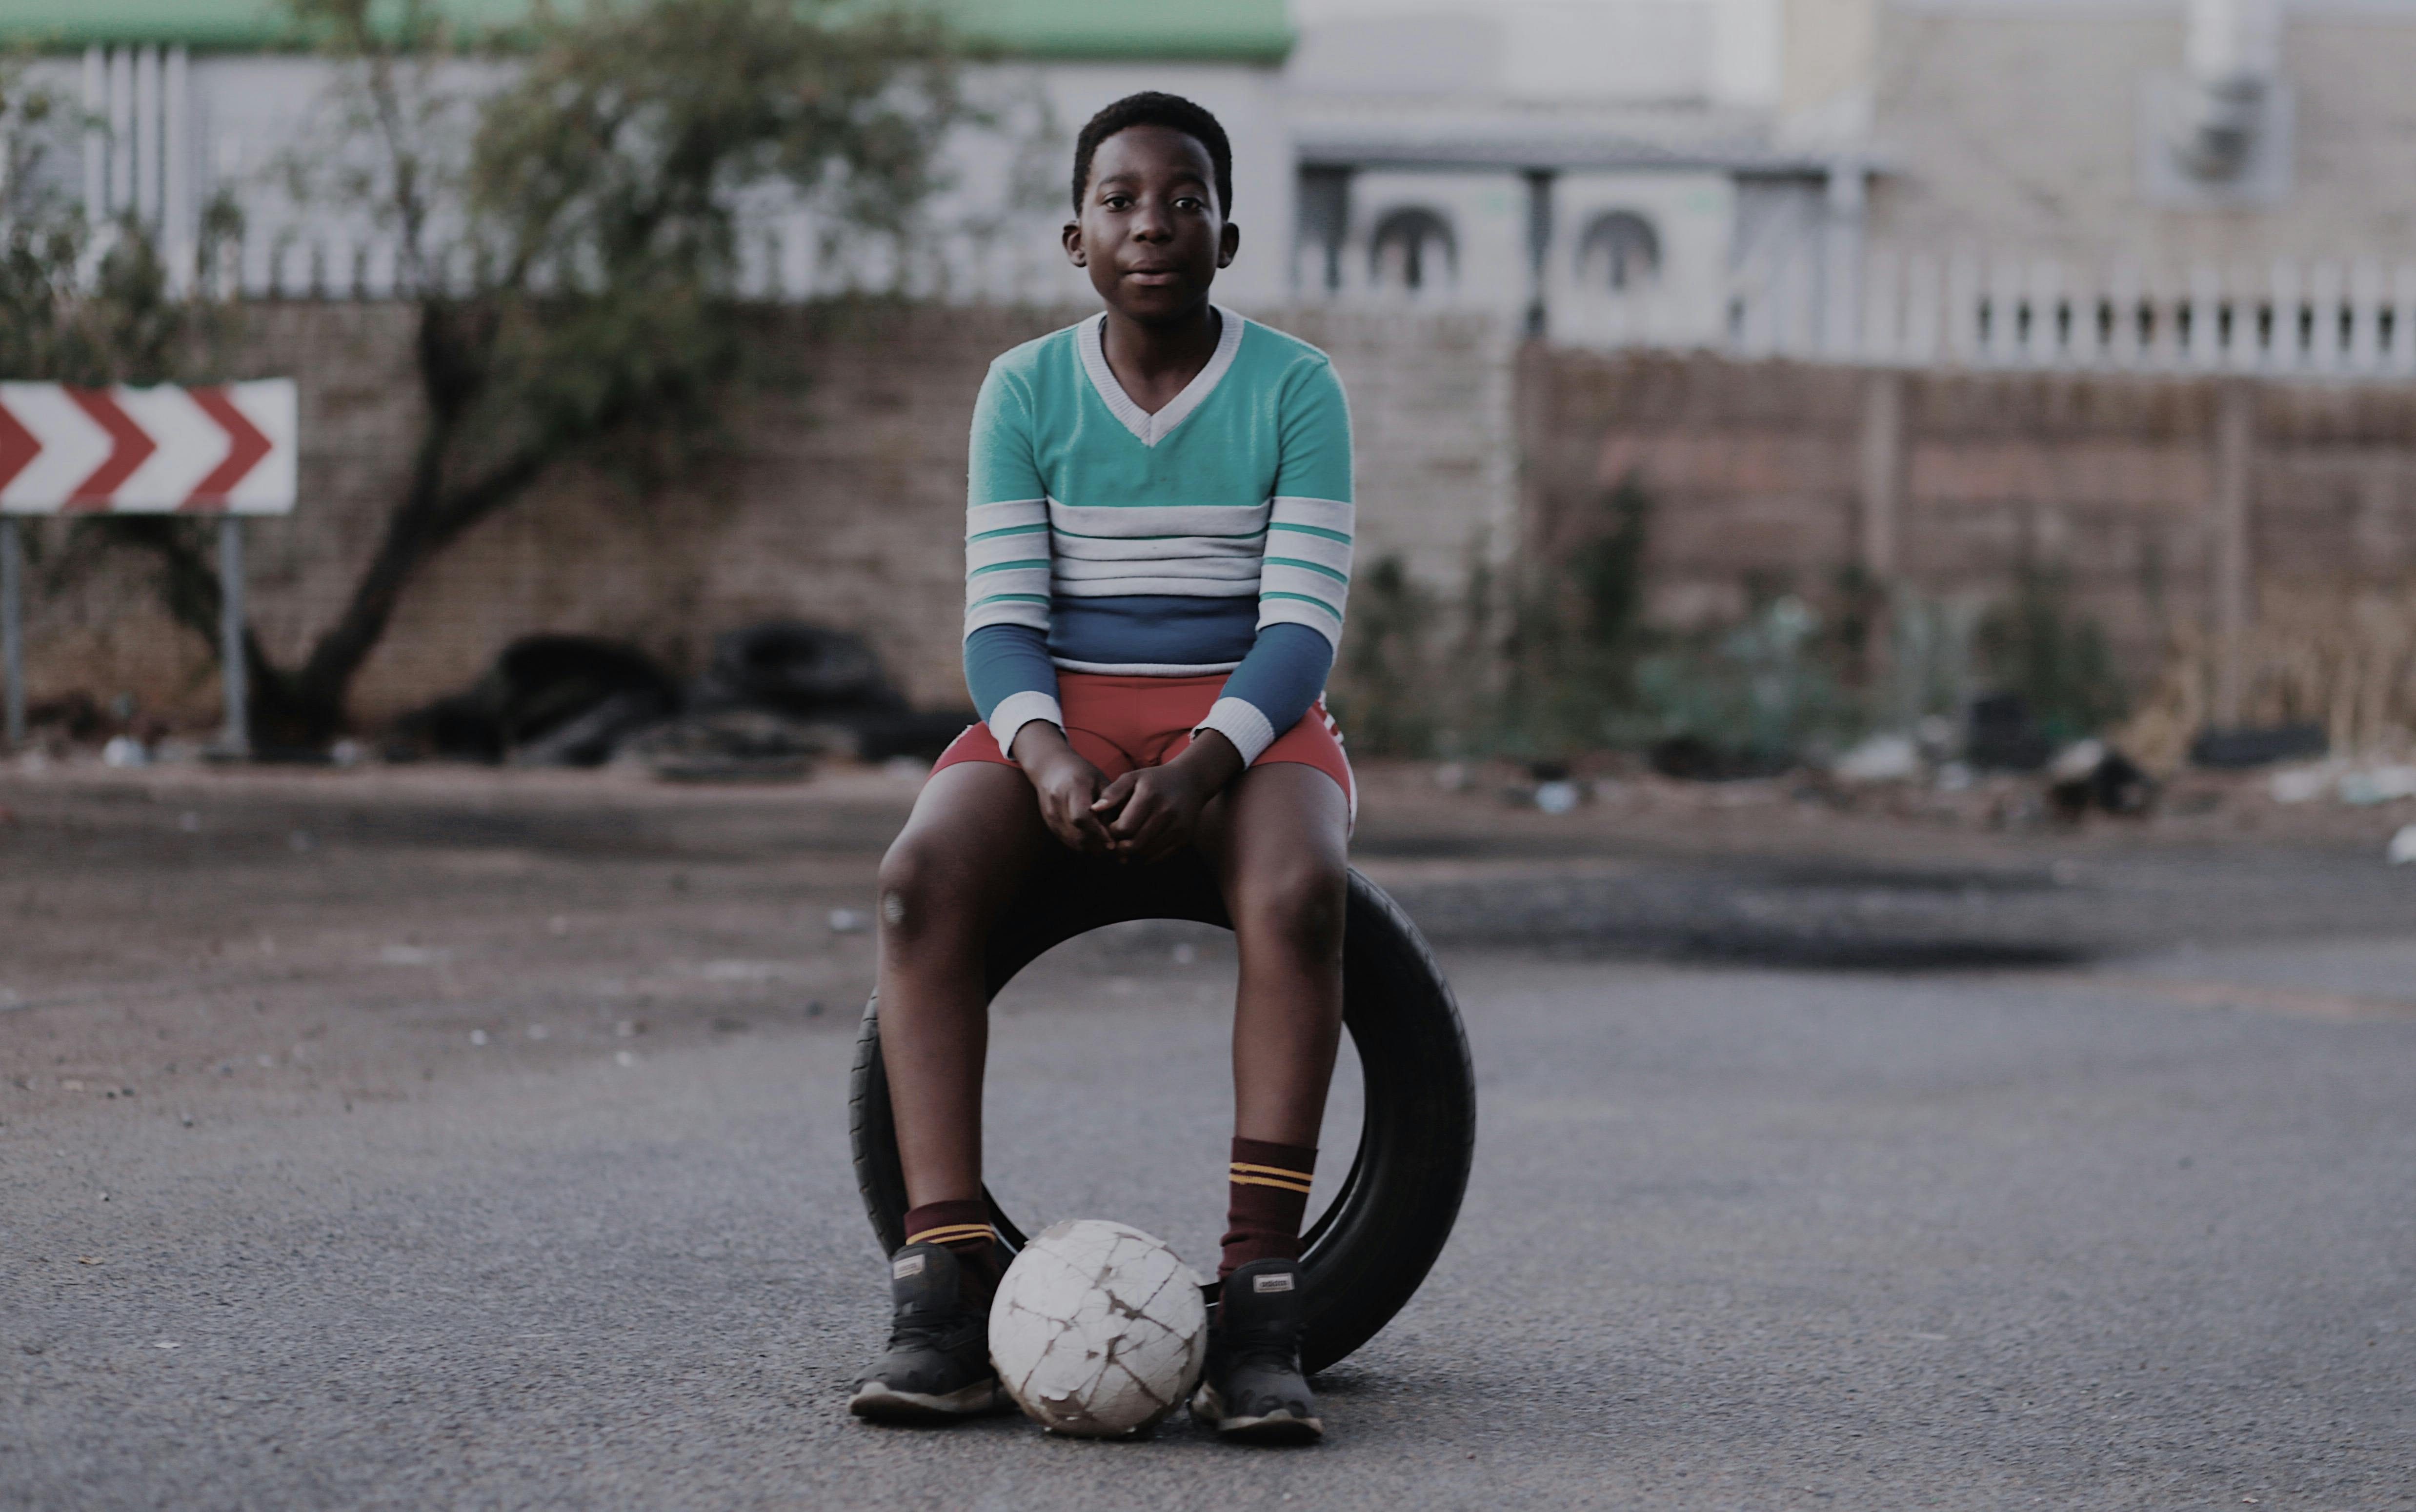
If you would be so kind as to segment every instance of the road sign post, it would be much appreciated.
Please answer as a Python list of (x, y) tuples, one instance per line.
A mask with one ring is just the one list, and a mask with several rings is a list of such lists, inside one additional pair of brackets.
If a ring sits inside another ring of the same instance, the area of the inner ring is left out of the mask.
[(297, 492), (298, 397), (292, 380), (268, 380), (222, 385), (85, 388), (49, 383), (0, 382), (0, 640), (5, 640), (7, 731), (12, 745), (24, 737), (20, 515), (131, 513), (220, 515), (219, 557), (222, 589), (220, 649), (226, 711), (223, 744), (234, 755), (249, 752), (241, 516), (291, 513)]
[(23, 666), (22, 549), (19, 521), (0, 514), (0, 663), (5, 663), (5, 729), (7, 743), (12, 749), (23, 746), (26, 734)]
[(219, 522), (219, 565), (221, 579), (221, 663), (225, 712), (220, 750), (229, 756), (248, 756), (250, 747), (249, 731), (247, 669), (244, 653), (244, 589), (245, 576), (241, 522), (230, 515)]

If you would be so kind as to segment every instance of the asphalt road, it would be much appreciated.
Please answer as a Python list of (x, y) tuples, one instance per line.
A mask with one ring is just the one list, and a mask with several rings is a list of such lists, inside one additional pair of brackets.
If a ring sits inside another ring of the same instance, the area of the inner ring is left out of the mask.
[[(1479, 1065), (1482, 1131), (1466, 1212), (1430, 1283), (1393, 1327), (1322, 1380), (1330, 1437), (1307, 1452), (1235, 1451), (1177, 1421), (1143, 1444), (1059, 1441), (1011, 1416), (942, 1433), (875, 1430), (843, 1415), (844, 1385), (881, 1337), (883, 1271), (854, 1198), (844, 1128), (850, 1012), (793, 1012), (796, 983), (735, 958), (663, 966), (651, 1027), (562, 1018), (612, 945), (527, 905), (524, 951), (491, 946), (505, 921), (474, 897), (452, 925), (422, 918), (408, 947), (331, 928), (351, 966), (285, 979), (220, 952), (208, 1002), (163, 1000), (126, 1022), (164, 1040), (187, 1019), (224, 1034), (308, 999), (334, 1028), (264, 1064), (126, 1075), (132, 1093), (19, 1077), (0, 1133), (0, 1506), (36, 1508), (628, 1507), (2408, 1507), (2416, 1493), (2416, 933), (2200, 946), (2031, 967), (1912, 971), (1583, 958), (1460, 946), (1446, 952)], [(1068, 949), (1017, 982), (1000, 1010), (990, 1128), (997, 1187), (1020, 1215), (1133, 1220), (1206, 1263), (1219, 1217), (1229, 952), (1219, 936), (1153, 927)], [(0, 1038), (66, 1035), (102, 1008), (65, 991), (72, 962), (52, 970), (48, 1006), (0, 1016)], [(325, 901), (283, 915), (282, 971), (310, 949), (295, 920), (345, 907), (337, 873), (319, 872)], [(780, 919), (732, 919), (704, 899), (726, 951), (764, 950)], [(853, 936), (823, 940), (832, 982), (862, 967)], [(360, 1065), (337, 1074), (304, 1047), (351, 1043)], [(1325, 1143), (1346, 1148), (1353, 1104), (1346, 1085)], [(627, 883), (587, 859), (590, 892)], [(719, 996), (679, 1006), (672, 979)]]

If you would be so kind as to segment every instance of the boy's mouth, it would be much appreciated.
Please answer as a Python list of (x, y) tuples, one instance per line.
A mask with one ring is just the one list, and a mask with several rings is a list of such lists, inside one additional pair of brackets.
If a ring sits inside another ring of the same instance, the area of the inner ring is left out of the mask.
[(1181, 271), (1175, 268), (1157, 266), (1146, 266), (1126, 269), (1126, 280), (1147, 286), (1164, 286), (1173, 284), (1181, 278)]

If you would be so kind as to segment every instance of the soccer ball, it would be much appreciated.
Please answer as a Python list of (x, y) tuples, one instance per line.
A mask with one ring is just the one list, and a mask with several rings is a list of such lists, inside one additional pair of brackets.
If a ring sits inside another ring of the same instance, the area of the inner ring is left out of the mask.
[(1048, 1429), (1071, 1436), (1104, 1437), (1140, 1432), (1160, 1420), (1188, 1398), (1200, 1376), (1206, 1349), (1206, 1314), (1199, 1280), (1165, 1242), (1123, 1223), (1088, 1219), (1056, 1223), (1029, 1243), (1006, 1270), (995, 1295), (989, 1325), (991, 1356), (1008, 1393), (1026, 1414)]

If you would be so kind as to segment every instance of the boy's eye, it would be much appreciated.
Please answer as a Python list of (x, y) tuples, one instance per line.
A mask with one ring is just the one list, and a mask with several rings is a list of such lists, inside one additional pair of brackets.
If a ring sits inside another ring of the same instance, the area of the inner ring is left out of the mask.
[(1103, 197), (1102, 202), (1107, 208), (1119, 210), (1126, 207), (1132, 202), (1129, 196), (1119, 194), (1110, 194)]
[(1187, 210), (1200, 208), (1202, 202), (1199, 198), (1190, 196), (1179, 197), (1174, 202), (1177, 208)]

